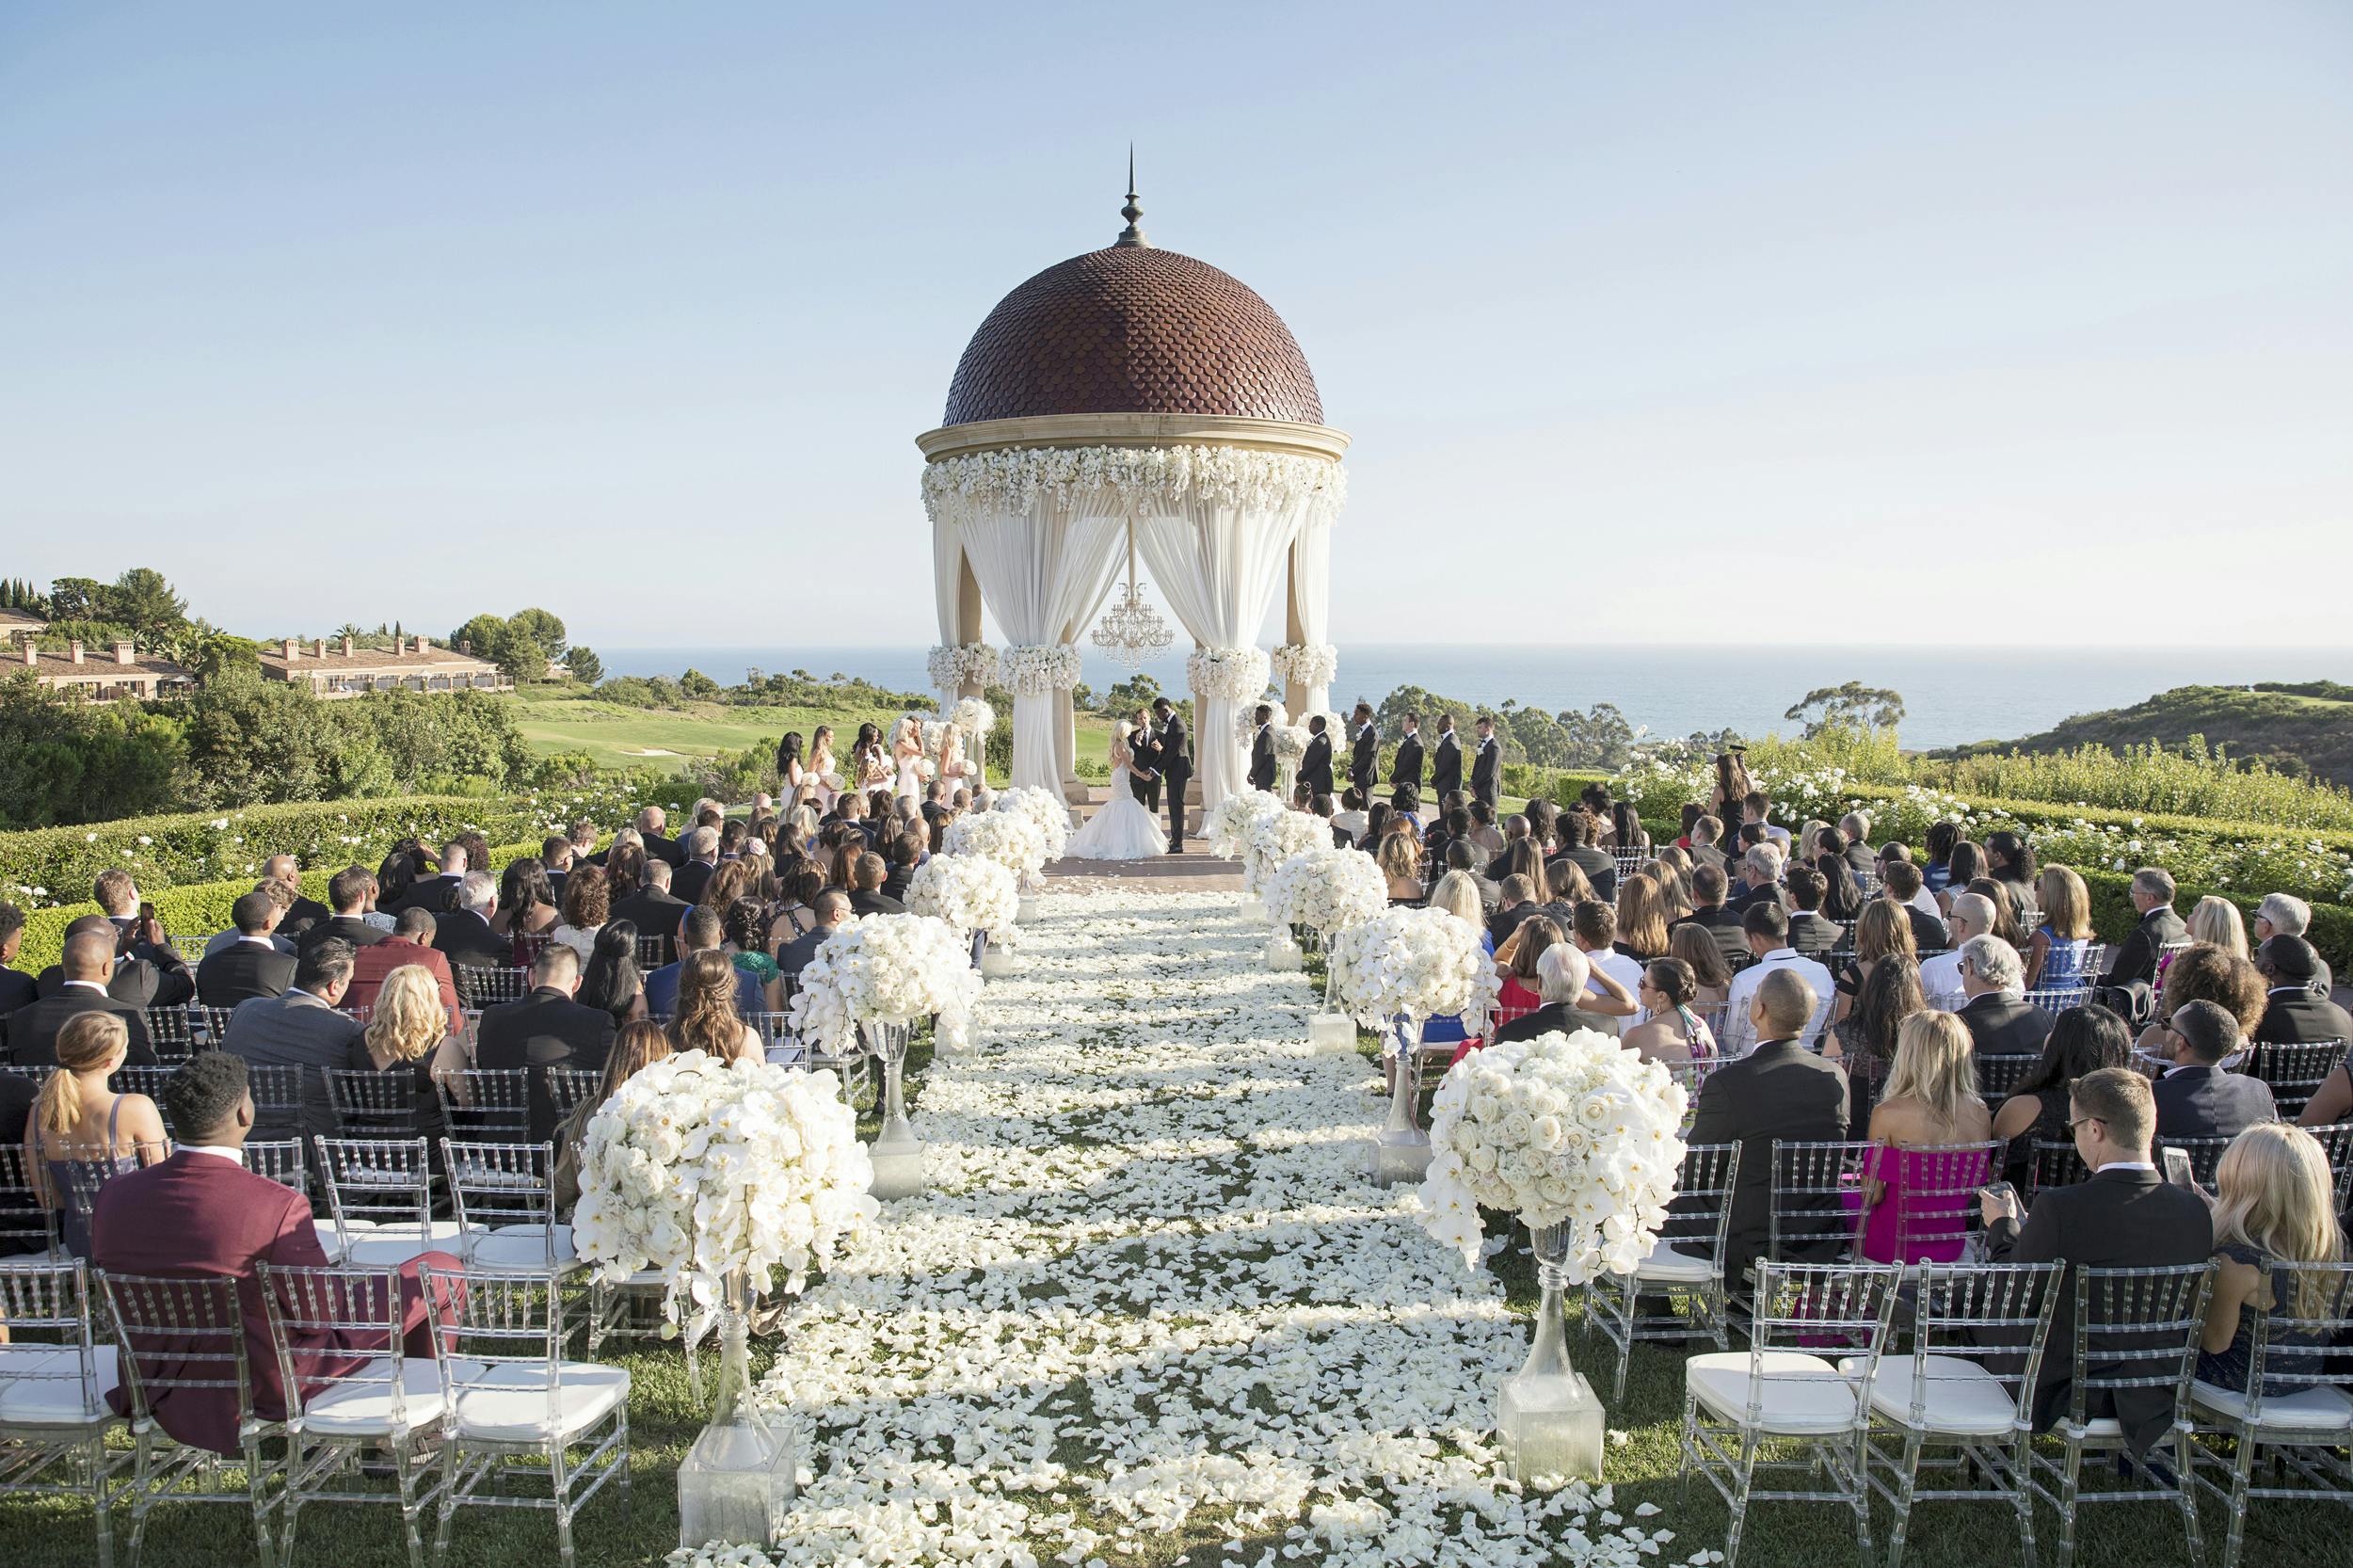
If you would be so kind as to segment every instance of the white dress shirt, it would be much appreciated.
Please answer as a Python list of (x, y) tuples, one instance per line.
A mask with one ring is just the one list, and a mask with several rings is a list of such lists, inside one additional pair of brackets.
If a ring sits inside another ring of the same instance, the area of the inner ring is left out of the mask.
[(1813, 988), (1818, 1000), (1800, 1043), (1815, 1047), (1827, 1026), (1835, 993), (1831, 970), (1818, 962), (1785, 947), (1769, 952), (1753, 964), (1733, 976), (1727, 997), (1723, 1043), (1731, 1055), (1746, 1055), (1756, 1046), (1748, 1023), (1750, 1004), (1766, 975), (1778, 969), (1794, 969)]

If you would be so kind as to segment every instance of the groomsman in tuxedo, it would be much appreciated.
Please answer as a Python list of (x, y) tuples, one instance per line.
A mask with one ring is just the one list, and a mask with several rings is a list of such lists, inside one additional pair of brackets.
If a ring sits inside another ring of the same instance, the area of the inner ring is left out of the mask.
[(1257, 727), (1252, 745), (1251, 761), (1246, 780), (1253, 789), (1271, 792), (1274, 788), (1276, 777), (1276, 762), (1271, 730), (1272, 708), (1260, 703), (1254, 712)]
[(1139, 708), (1129, 716), (1132, 728), (1128, 741), (1131, 755), (1130, 787), (1137, 800), (1155, 815), (1159, 813), (1161, 784), (1161, 755), (1146, 709)]
[(1484, 802), (1492, 808), (1497, 805), (1500, 755), (1499, 741), (1495, 737), (1493, 720), (1482, 714), (1477, 721), (1478, 741), (1472, 763), (1471, 789), (1474, 798)]
[(1431, 772), (1431, 788), (1442, 802), (1448, 794), (1460, 792), (1463, 787), (1463, 767), (1461, 747), (1454, 729), (1454, 719), (1452, 713), (1440, 713), (1438, 720), (1438, 734), (1432, 756)]
[(1370, 799), (1374, 793), (1379, 739), (1372, 710), (1369, 703), (1359, 701), (1351, 719), (1354, 728), (1349, 776), (1352, 782)]
[(1298, 781), (1315, 795), (1327, 796), (1334, 792), (1332, 744), (1324, 718), (1316, 714), (1307, 720), (1310, 736), (1298, 773)]
[(1187, 791), (1193, 768), (1186, 729), (1172, 702), (1164, 697), (1156, 701), (1153, 709), (1160, 723), (1157, 738), (1162, 776), (1166, 785), (1166, 798), (1170, 827), (1170, 854), (1182, 853), (1186, 834)]
[(1403, 721), (1403, 733), (1399, 743), (1393, 762), (1389, 782), (1394, 787), (1410, 785), (1418, 794), (1423, 785), (1424, 762), (1424, 748), (1418, 734), (1418, 714), (1407, 713)]

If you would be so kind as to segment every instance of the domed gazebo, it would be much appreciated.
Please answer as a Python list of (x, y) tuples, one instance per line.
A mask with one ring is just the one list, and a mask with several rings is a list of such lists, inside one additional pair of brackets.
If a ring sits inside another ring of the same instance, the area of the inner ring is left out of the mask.
[[(1197, 775), (1205, 808), (1241, 786), (1246, 773), (1237, 712), (1264, 689), (1271, 662), (1253, 643), (1278, 589), (1288, 588), (1287, 705), (1300, 714), (1325, 707), (1335, 657), (1327, 643), (1330, 529), (1344, 498), (1346, 434), (1326, 425), (1313, 374), (1288, 328), (1257, 294), (1218, 268), (1146, 242), (1131, 188), (1115, 244), (1048, 267), (1007, 294), (972, 336), (952, 380), (942, 426), (922, 435), (924, 502), (933, 525), (940, 648), (932, 664), (939, 685), (973, 694), (991, 666), (1016, 693), (1013, 783), (1077, 792), (1070, 691), (1080, 676), (1076, 642), (1111, 589), (1131, 534), (1145, 568), (1196, 648), (1188, 669), (1195, 698)], [(999, 663), (980, 649), (984, 601), (1009, 644)]]

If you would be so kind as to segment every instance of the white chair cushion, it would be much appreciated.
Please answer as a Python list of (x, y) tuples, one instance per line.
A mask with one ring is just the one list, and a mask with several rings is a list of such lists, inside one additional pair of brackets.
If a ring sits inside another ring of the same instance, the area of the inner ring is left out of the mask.
[(459, 1438), (486, 1442), (524, 1443), (542, 1441), (559, 1434), (568, 1437), (595, 1424), (627, 1399), (631, 1381), (625, 1368), (568, 1361), (558, 1364), (556, 1411), (552, 1422), (545, 1363), (514, 1363), (489, 1368), (477, 1378), (462, 1379), (456, 1395), (455, 1429)]
[(429, 1235), (421, 1237), (413, 1224), (380, 1226), (366, 1235), (357, 1230), (344, 1260), (357, 1267), (378, 1268), (400, 1266), (429, 1251), (456, 1252), (461, 1231), (455, 1221), (431, 1221)]
[(91, 1366), (95, 1383), (87, 1400), (78, 1350), (50, 1345), (0, 1345), (0, 1423), (18, 1426), (83, 1427), (114, 1419), (104, 1397), (117, 1387), (119, 1380), (115, 1347), (106, 1345), (93, 1346)]
[(1715, 1277), (1716, 1270), (1711, 1259), (1674, 1250), (1663, 1238), (1655, 1243), (1651, 1252), (1638, 1267), (1634, 1275), (1640, 1282), (1703, 1284)]
[[(531, 1224), (501, 1227), (489, 1232), (469, 1232), (463, 1239), (463, 1258), (469, 1265), (490, 1269), (528, 1270), (546, 1266), (551, 1255), (545, 1227)], [(559, 1264), (571, 1262), (577, 1256), (569, 1224), (554, 1225), (552, 1259)]]
[[(1927, 1378), (1924, 1432), (1987, 1438), (2009, 1435), (2018, 1416), (2012, 1391), (1980, 1365), (1964, 1357), (1933, 1355), (1925, 1358)], [(1887, 1356), (1881, 1359), (1868, 1403), (1874, 1415), (1899, 1425), (1911, 1425), (1916, 1357)], [(1863, 1363), (1854, 1358), (1841, 1358), (1839, 1370), (1850, 1376), (1859, 1374)]]
[[(2309, 1387), (2288, 1396), (2265, 1397), (2261, 1407), (2260, 1431), (2318, 1433), (2353, 1432), (2353, 1400), (2335, 1387)], [(2234, 1423), (2245, 1424), (2249, 1414), (2245, 1391), (2227, 1389), (2201, 1381), (2192, 1384), (2192, 1404)], [(0, 1399), (0, 1411), (6, 1408), (5, 1399)]]
[[(1850, 1431), (1858, 1418), (1854, 1385), (1823, 1357), (1802, 1352), (1769, 1350), (1762, 1353), (1761, 1431), (1782, 1435), (1817, 1435)], [(1737, 1424), (1746, 1421), (1753, 1354), (1748, 1351), (1696, 1355), (1686, 1360), (1686, 1389), (1716, 1417)]]
[[(306, 1429), (319, 1433), (341, 1436), (381, 1435), (396, 1430), (392, 1416), (390, 1357), (374, 1357), (351, 1375), (355, 1381), (342, 1381), (319, 1389), (307, 1400), (302, 1420)], [(445, 1406), (439, 1368), (431, 1358), (403, 1358), (400, 1365), (403, 1407), (398, 1430), (411, 1430), (438, 1423)]]

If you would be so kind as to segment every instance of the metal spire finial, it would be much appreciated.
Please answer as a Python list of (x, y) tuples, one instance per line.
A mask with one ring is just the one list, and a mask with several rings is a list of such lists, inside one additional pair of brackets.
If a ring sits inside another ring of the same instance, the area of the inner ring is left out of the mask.
[(1122, 216), (1127, 219), (1128, 227), (1120, 232), (1114, 243), (1118, 247), (1149, 247), (1149, 242), (1136, 223), (1143, 214), (1137, 200), (1133, 147), (1131, 142), (1129, 152), (1129, 168), (1126, 205), (1120, 211)]

